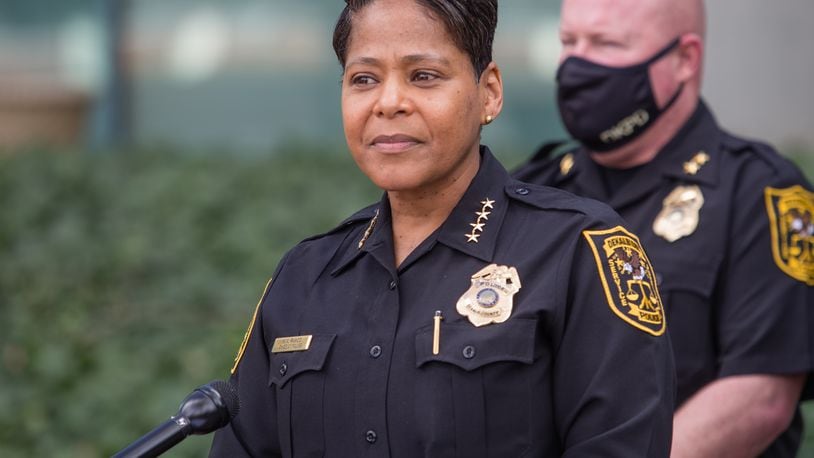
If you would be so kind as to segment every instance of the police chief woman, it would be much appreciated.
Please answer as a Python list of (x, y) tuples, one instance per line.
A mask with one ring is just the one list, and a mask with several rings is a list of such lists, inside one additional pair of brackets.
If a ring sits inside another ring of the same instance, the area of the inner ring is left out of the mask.
[(636, 237), (622, 227), (620, 218), (605, 206), (560, 191), (514, 181), (486, 147), (480, 146), (480, 132), (502, 109), (502, 79), (490, 53), (497, 19), (497, 0), (349, 0), (335, 28), (334, 47), (343, 69), (341, 104), (347, 144), (357, 165), (385, 193), (380, 202), (356, 213), (332, 231), (305, 240), (285, 255), (260, 301), (232, 372), (243, 405), (238, 416), (214, 438), (211, 457), (258, 457), (661, 457), (669, 454), (674, 384), (671, 350), (652, 269)]

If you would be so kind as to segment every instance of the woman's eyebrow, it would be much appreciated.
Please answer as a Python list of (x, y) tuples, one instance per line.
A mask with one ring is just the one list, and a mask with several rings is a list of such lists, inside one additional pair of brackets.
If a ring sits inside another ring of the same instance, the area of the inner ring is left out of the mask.
[(449, 65), (450, 61), (442, 56), (431, 54), (411, 54), (413, 55), (408, 55), (403, 58), (402, 57), (402, 61), (411, 64), (427, 62), (432, 62), (444, 65)]
[[(411, 54), (401, 58), (402, 63), (413, 64), (429, 62), (435, 63), (447, 66), (450, 65), (450, 61), (446, 58), (435, 54)], [(346, 66), (349, 67), (353, 65), (363, 65), (376, 66), (381, 65), (381, 60), (374, 57), (358, 57), (347, 62)]]

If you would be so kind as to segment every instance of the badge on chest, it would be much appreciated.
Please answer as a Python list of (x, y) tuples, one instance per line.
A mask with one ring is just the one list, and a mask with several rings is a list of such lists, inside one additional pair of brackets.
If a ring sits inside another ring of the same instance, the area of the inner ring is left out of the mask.
[(677, 186), (664, 200), (662, 209), (653, 223), (653, 231), (657, 235), (672, 243), (695, 232), (699, 222), (699, 213), (704, 203), (704, 196), (697, 184), (690, 186)]
[(472, 324), (478, 327), (493, 323), (501, 323), (507, 320), (511, 314), (513, 306), (513, 296), (522, 288), (517, 271), (514, 267), (502, 266), (491, 264), (472, 275), (470, 288), (457, 301), (456, 308), (459, 313), (467, 317)]

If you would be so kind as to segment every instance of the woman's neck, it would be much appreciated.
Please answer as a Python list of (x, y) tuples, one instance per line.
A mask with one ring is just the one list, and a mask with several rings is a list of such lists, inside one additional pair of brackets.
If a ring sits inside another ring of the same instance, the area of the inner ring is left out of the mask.
[(480, 156), (476, 154), (474, 160), (468, 160), (461, 169), (461, 173), (454, 179), (425, 190), (417, 191), (388, 191), (388, 197), (391, 208), (395, 263), (397, 267), (431, 234), (443, 224), (468, 188), (478, 170), (480, 162)]

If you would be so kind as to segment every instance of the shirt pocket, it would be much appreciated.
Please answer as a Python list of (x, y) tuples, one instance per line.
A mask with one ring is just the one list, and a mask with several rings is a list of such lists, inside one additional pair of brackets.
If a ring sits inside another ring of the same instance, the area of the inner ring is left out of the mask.
[(513, 319), (503, 323), (476, 327), (466, 321), (440, 324), (440, 354), (433, 355), (433, 324), (417, 330), (415, 339), (419, 386), (416, 390), (416, 415), (423, 419), (420, 434), (427, 443), (427, 450), (449, 451), (432, 455), (473, 458), (491, 456), (495, 457), (522, 456), (530, 446), (530, 399), (533, 376), (529, 373), (535, 358), (537, 319)]
[(708, 257), (703, 260), (674, 256), (667, 262), (663, 262), (657, 265), (657, 277), (659, 281), (659, 290), (665, 310), (668, 328), (675, 357), (677, 380), (677, 407), (685, 400), (704, 385), (715, 379), (718, 365), (717, 334), (714, 301), (715, 288), (721, 257)]
[(276, 387), (278, 401), (277, 406), (277, 420), (283, 457), (292, 457), (295, 452), (297, 457), (322, 457), (325, 452), (325, 435), (323, 417), (323, 401), (325, 377), (323, 369), (335, 339), (336, 334), (314, 334), (309, 349), (304, 351), (270, 353), (270, 368), (268, 384)]

